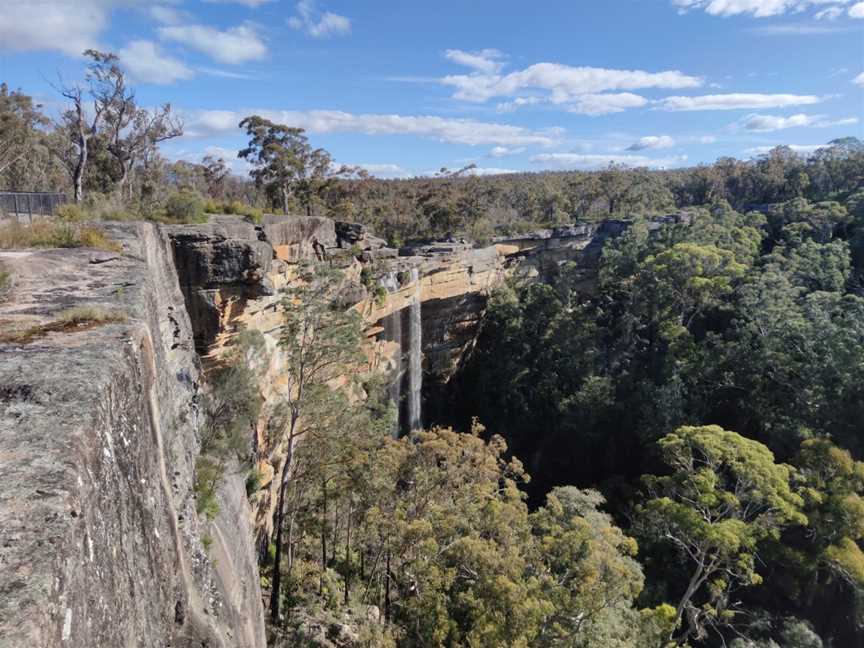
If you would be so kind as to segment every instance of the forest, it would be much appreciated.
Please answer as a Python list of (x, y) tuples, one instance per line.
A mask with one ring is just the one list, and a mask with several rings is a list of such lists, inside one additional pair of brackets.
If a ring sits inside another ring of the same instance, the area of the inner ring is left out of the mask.
[[(337, 165), (300, 130), (251, 115), (240, 123), (250, 142), (238, 155), (251, 164), (248, 179), (230, 175), (225, 160), (169, 161), (159, 153), (159, 144), (182, 133), (183, 126), (168, 104), (156, 110), (139, 107), (113, 55), (93, 51), (86, 84), (57, 89), (71, 107), (54, 119), (23, 92), (0, 86), (0, 189), (64, 191), (72, 198), (61, 219), (195, 221), (214, 211), (255, 219), (265, 212), (320, 215), (363, 223), (391, 244), (453, 235), (484, 245), (496, 237), (582, 220), (627, 219), (629, 228), (604, 248), (595, 280), (586, 288), (577, 264), (563, 265), (548, 282), (513, 282), (491, 296), (477, 344), (460, 369), (424, 431), (393, 439), (393, 408), (379, 379), (355, 371), (339, 391), (329, 388), (340, 369), (359, 362), (360, 319), (332, 305), (343, 279), (330, 268), (308, 267), (304, 283), (285, 292), (280, 340), (292, 393), (273, 432), (287, 445), (274, 537), (264, 548), (261, 579), (268, 599), (271, 630), (288, 645), (312, 645), (314, 630), (351, 615), (363, 631), (351, 640), (363, 646), (596, 647), (732, 646), (736, 648), (844, 648), (864, 645), (864, 144), (854, 138), (837, 139), (806, 158), (783, 146), (753, 160), (720, 159), (714, 164), (664, 171), (611, 167), (597, 171), (474, 176), (470, 167), (409, 180), (380, 180), (359, 169)], [(251, 429), (259, 411), (253, 384), (262, 341), (250, 333), (238, 342), (234, 356), (212, 374), (196, 480), (199, 510), (211, 516), (219, 477), (237, 459), (249, 462)], [(650, 217), (686, 210), (690, 222), (649, 229)], [(250, 494), (260, 476), (249, 470)]]

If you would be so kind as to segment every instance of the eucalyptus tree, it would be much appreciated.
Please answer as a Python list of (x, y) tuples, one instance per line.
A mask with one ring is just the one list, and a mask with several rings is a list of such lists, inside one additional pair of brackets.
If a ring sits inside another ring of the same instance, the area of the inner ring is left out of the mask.
[(341, 273), (322, 264), (304, 267), (294, 285), (285, 291), (281, 304), (283, 319), (279, 343), (284, 364), (282, 397), (286, 415), (271, 444), (283, 454), (277, 504), (274, 515), (275, 555), (270, 610), (273, 623), (279, 620), (282, 557), (286, 491), (292, 476), (295, 446), (300, 438), (315, 427), (315, 421), (306, 422), (302, 419), (310, 412), (325, 410), (319, 404), (330, 401), (331, 382), (343, 376), (348, 382), (356, 375), (355, 368), (363, 359), (360, 346), (362, 339), (362, 321), (356, 310), (347, 310), (334, 298), (343, 281)]
[(806, 525), (808, 519), (802, 512), (803, 500), (792, 488), (793, 468), (776, 462), (770, 450), (760, 443), (714, 425), (698, 427), (683, 426), (658, 441), (663, 460), (671, 471), (667, 476), (644, 476), (649, 497), (640, 510), (646, 534), (675, 548), (689, 567), (689, 577), (677, 605), (672, 638), (680, 644), (705, 638), (708, 629), (731, 625), (737, 612), (729, 594), (737, 587), (746, 587), (762, 582), (756, 566), (759, 543), (767, 539), (777, 539), (783, 527), (794, 524)]
[(238, 152), (238, 157), (247, 160), (252, 166), (251, 176), (258, 187), (265, 189), (270, 196), (272, 202), (280, 207), (285, 214), (289, 212), (292, 200), (297, 200), (305, 210), (307, 215), (311, 215), (314, 204), (332, 185), (337, 177), (351, 171), (348, 167), (335, 168), (330, 154), (324, 149), (311, 147), (303, 129), (275, 123), (256, 114), (242, 120), (239, 125), (250, 138), (248, 146)]

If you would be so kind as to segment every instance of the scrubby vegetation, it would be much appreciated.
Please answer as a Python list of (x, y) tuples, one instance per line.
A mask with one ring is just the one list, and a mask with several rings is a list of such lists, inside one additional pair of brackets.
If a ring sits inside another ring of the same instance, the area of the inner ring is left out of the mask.
[(251, 462), (251, 443), (261, 405), (256, 376), (250, 367), (249, 354), (254, 354), (256, 350), (247, 337), (241, 337), (232, 352), (219, 366), (212, 369), (207, 376), (208, 390), (202, 402), (203, 424), (201, 430), (200, 453), (196, 462), (194, 488), (197, 511), (212, 520), (219, 512), (217, 493), (227, 471), (247, 469)]
[(0, 226), (0, 249), (43, 248), (74, 248), (81, 247), (92, 248), (114, 252), (122, 252), (122, 246), (117, 242), (109, 238), (104, 231), (96, 227), (61, 221), (47, 220), (38, 220), (26, 225), (14, 222)]

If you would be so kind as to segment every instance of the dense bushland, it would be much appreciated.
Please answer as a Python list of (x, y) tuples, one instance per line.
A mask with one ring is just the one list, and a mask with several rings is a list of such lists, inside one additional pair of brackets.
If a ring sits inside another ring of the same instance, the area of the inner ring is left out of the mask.
[[(681, 561), (720, 568), (730, 547), (735, 550), (735, 568), (724, 567), (721, 579), (704, 574), (708, 588), (678, 611), (686, 638), (711, 643), (743, 634), (779, 641), (787, 617), (805, 618), (829, 645), (859, 645), (864, 627), (864, 555), (861, 551), (864, 459), (864, 310), (861, 245), (864, 223), (860, 189), (817, 204), (798, 198), (742, 214), (723, 201), (694, 211), (692, 224), (668, 225), (652, 233), (638, 217), (629, 230), (605, 249), (595, 286), (587, 293), (575, 263), (562, 268), (552, 284), (512, 285), (492, 297), (478, 345), (450, 393), (453, 401), (435, 411), (458, 413), (446, 422), (462, 428), (477, 415), (492, 433), (501, 435), (536, 479), (526, 487), (538, 506), (548, 491), (565, 484), (601, 488), (617, 520), (637, 538), (648, 584), (639, 601), (646, 606), (690, 595), (689, 571)], [(712, 491), (724, 484), (765, 496), (766, 488), (736, 473), (746, 458), (720, 461), (718, 454), (746, 441), (747, 461), (781, 461), (793, 467), (769, 480), (794, 494), (770, 505), (734, 502)], [(787, 519), (786, 531), (752, 534), (737, 520), (716, 537), (711, 527), (722, 517), (716, 509), (771, 512), (772, 520)], [(647, 495), (662, 496), (672, 485), (682, 501), (648, 504), (648, 512), (667, 515), (664, 524), (646, 522), (642, 503)], [(640, 476), (690, 466), (699, 478), (672, 484)], [(667, 436), (689, 425), (704, 426), (698, 451), (682, 449), (693, 442)], [(718, 472), (716, 462), (729, 464)], [(703, 540), (711, 547), (700, 553)]]

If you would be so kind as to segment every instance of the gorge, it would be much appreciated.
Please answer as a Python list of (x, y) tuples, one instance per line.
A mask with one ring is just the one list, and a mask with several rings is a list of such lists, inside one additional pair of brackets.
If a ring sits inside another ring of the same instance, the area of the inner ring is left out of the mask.
[[(342, 266), (352, 281), (345, 295), (345, 305), (357, 309), (365, 319), (369, 364), (391, 375), (389, 394), (400, 403), (400, 426), (403, 432), (423, 425), (423, 401), (447, 382), (474, 341), (488, 293), (513, 273), (536, 277), (564, 258), (574, 258), (606, 235), (609, 225), (571, 227), (477, 248), (463, 242), (438, 242), (392, 250), (361, 230), (352, 242), (337, 234), (335, 222), (323, 218), (267, 217), (260, 227), (232, 216), (215, 217), (206, 225), (106, 224), (106, 232), (123, 246), (121, 253), (57, 250), (0, 253), (17, 280), (0, 313), (4, 323), (36, 329), (74, 308), (104, 308), (117, 315), (104, 325), (82, 325), (40, 335), (26, 343), (3, 343), (1, 476), (4, 484), (18, 484), (0, 494), (0, 521), (7, 532), (0, 553), (0, 645), (86, 646), (135, 644), (145, 646), (265, 646), (264, 627), (255, 553), (270, 535), (278, 449), (266, 448), (268, 402), (279, 390), (278, 299), (299, 261), (320, 258)], [(203, 375), (240, 330), (260, 330), (268, 350), (260, 388), (264, 401), (255, 446), (262, 483), (247, 501), (240, 473), (229, 472), (219, 492), (220, 512), (211, 523), (196, 512), (192, 488), (193, 467), (200, 447), (197, 430)], [(51, 559), (40, 559), (49, 546)]]

